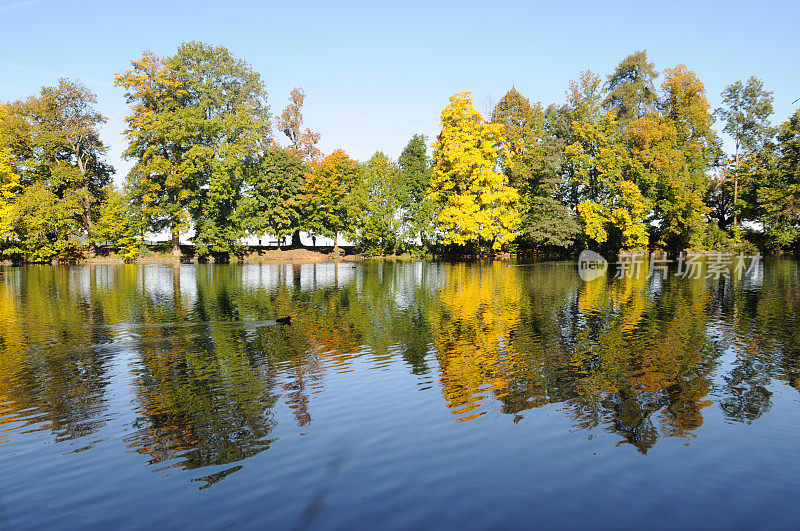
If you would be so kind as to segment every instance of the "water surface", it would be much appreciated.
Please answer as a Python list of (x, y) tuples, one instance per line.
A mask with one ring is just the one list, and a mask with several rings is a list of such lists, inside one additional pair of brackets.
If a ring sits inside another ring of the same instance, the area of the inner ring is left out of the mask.
[[(775, 258), (745, 278), (681, 278), (676, 275), (580, 281), (573, 263), (328, 263), (293, 265), (150, 265), (2, 268), (0, 281), (0, 527), (215, 527), (236, 525), (311, 528), (455, 526), (466, 528), (552, 526), (625, 527), (727, 526), (796, 528), (800, 521), (796, 487), (800, 473), (800, 272), (797, 261)], [(276, 325), (276, 317), (292, 315), (292, 325)]]

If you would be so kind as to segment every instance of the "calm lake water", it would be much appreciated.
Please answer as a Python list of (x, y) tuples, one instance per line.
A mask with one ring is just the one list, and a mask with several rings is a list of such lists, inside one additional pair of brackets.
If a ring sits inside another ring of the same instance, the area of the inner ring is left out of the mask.
[[(742, 278), (682, 278), (676, 275), (582, 281), (573, 263), (329, 263), (294, 265), (148, 265), (57, 267), (0, 268), (0, 527), (99, 528), (266, 526), (275, 528), (582, 527), (729, 527), (796, 528), (800, 523), (800, 270), (796, 261), (774, 258)], [(275, 318), (292, 315), (291, 326), (276, 325)]]

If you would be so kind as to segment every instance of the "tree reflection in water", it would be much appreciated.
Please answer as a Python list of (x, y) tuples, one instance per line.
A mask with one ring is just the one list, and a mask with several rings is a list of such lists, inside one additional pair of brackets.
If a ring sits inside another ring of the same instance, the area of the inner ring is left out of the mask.
[[(707, 408), (715, 406), (731, 421), (753, 423), (770, 411), (774, 379), (798, 388), (800, 380), (800, 286), (797, 261), (781, 259), (766, 263), (763, 281), (649, 276), (645, 259), (640, 278), (600, 278), (584, 284), (570, 263), (519, 264), (502, 262), (452, 263), (336, 263), (232, 266), (176, 265), (5, 268), (0, 280), (0, 443), (22, 430), (50, 433), (54, 441), (67, 441), (79, 450), (96, 446), (109, 419), (120, 415), (110, 407), (109, 386), (114, 378), (129, 377), (135, 418), (123, 438), (129, 450), (142, 454), (154, 469), (218, 467), (199, 478), (204, 488), (239, 470), (248, 458), (266, 450), (282, 434), (274, 411), (285, 406), (301, 435), (314, 427), (314, 396), (324, 391), (329, 374), (359, 370), (356, 361), (378, 368), (391, 361), (402, 363), (410, 374), (429, 377), (456, 422), (483, 422), (486, 413), (498, 413), (517, 423), (549, 404), (559, 404), (576, 429), (613, 432), (619, 442), (646, 454), (662, 437), (696, 438)], [(291, 314), (291, 326), (276, 326), (270, 319)]]

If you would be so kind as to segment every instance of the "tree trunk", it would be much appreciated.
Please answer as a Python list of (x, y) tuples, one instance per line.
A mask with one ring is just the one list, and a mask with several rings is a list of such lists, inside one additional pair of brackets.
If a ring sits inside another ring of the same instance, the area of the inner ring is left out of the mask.
[(300, 235), (300, 229), (296, 230), (292, 233), (291, 246), (291, 248), (296, 249), (302, 248), (303, 246)]
[(739, 147), (737, 142), (736, 149), (735, 161), (734, 182), (734, 194), (733, 203), (734, 223), (733, 221), (734, 231), (738, 226), (738, 214), (737, 210), (738, 190), (738, 179), (739, 157)]
[(180, 259), (182, 254), (180, 249), (179, 236), (180, 234), (178, 228), (173, 226), (172, 231), (172, 241), (171, 239), (173, 257), (176, 259)]
[(91, 231), (93, 224), (93, 222), (87, 206), (84, 211), (84, 222), (87, 232), (87, 236), (90, 238), (88, 246), (88, 256), (93, 259), (97, 254), (97, 248), (96, 244), (92, 238), (91, 240)]
[[(83, 159), (83, 153), (81, 147), (80, 141), (73, 145), (73, 150), (75, 154), (78, 168), (83, 180), (83, 196), (82, 200), (84, 228), (87, 232), (87, 238), (92, 238), (90, 233), (93, 223), (91, 217), (88, 185), (86, 177), (87, 169)], [(88, 248), (88, 254), (90, 258), (96, 257), (97, 251), (95, 242), (90, 240)]]
[(338, 231), (334, 231), (333, 245), (333, 249), (334, 251), (337, 249), (338, 245)]
[(97, 247), (92, 238), (91, 231), (94, 224), (91, 215), (91, 206), (89, 200), (89, 192), (87, 187), (84, 187), (83, 204), (83, 220), (87, 236), (89, 238), (88, 253), (89, 257), (92, 258), (96, 256), (97, 252)]

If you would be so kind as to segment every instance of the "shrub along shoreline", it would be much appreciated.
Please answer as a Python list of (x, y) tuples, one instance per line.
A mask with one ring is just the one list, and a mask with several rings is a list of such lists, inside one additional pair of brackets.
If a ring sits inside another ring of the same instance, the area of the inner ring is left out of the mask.
[[(171, 249), (164, 245), (156, 245), (144, 250), (133, 260), (127, 259), (110, 246), (102, 246), (94, 249), (95, 256), (88, 256), (91, 250), (87, 247), (65, 259), (54, 259), (50, 261), (33, 262), (0, 260), (0, 266), (48, 265), (59, 266), (69, 265), (174, 264), (234, 264), (267, 263), (297, 264), (331, 262), (396, 261), (402, 262), (415, 261), (454, 261), (487, 260), (507, 261), (516, 260), (522, 263), (558, 261), (572, 261), (577, 259), (577, 255), (530, 253), (525, 254), (502, 252), (475, 254), (454, 253), (434, 254), (411, 253), (384, 255), (366, 255), (358, 253), (356, 248), (351, 247), (341, 248), (324, 247), (308, 248), (282, 248), (253, 246), (244, 248), (240, 253), (234, 255), (212, 256), (199, 256), (193, 253), (190, 246), (180, 246), (184, 252), (178, 259), (173, 255)], [(752, 256), (760, 252), (756, 247), (733, 250), (686, 250), (681, 252), (691, 255), (718, 255), (735, 256), (739, 255)], [(662, 250), (651, 251), (650, 250), (621, 250), (612, 255), (606, 255), (606, 259), (643, 256), (676, 256), (676, 253), (668, 253)], [(787, 253), (772, 253), (782, 255)]]

